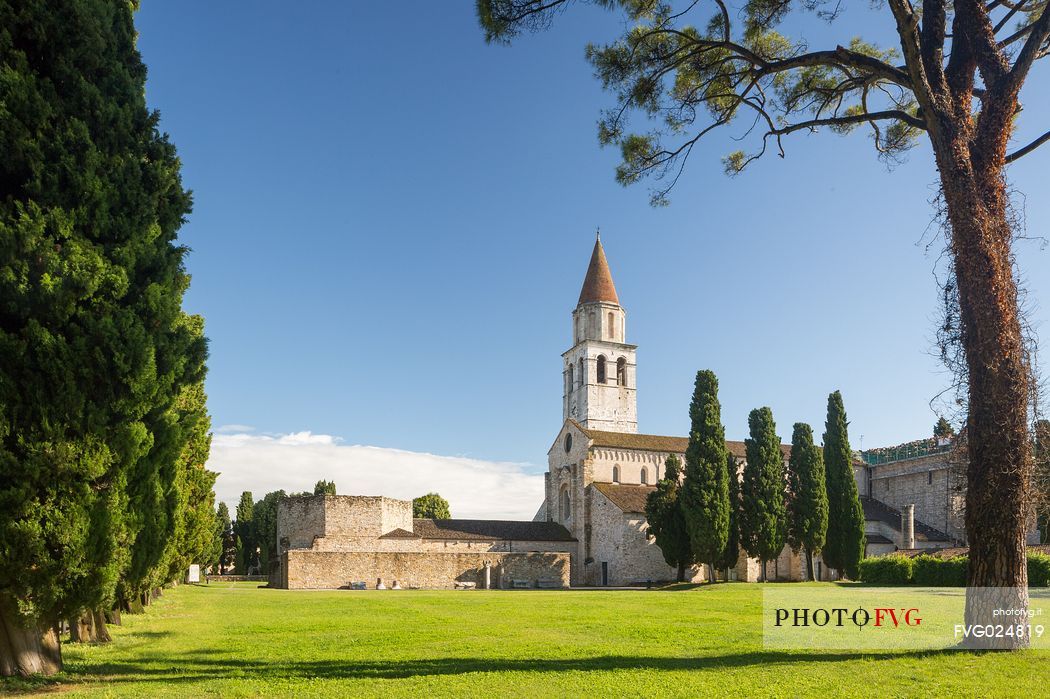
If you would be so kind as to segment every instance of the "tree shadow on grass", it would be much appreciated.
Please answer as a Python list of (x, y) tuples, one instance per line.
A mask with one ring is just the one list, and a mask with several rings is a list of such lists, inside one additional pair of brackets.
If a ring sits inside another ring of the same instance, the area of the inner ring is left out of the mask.
[(456, 658), (346, 661), (330, 660), (287, 661), (247, 660), (237, 657), (212, 657), (223, 653), (222, 649), (203, 649), (178, 656), (145, 656), (135, 663), (102, 663), (76, 675), (81, 680), (103, 679), (107, 682), (153, 682), (172, 683), (210, 679), (241, 679), (248, 676), (255, 680), (304, 678), (321, 679), (402, 679), (475, 673), (503, 673), (592, 672), (634, 670), (681, 671), (711, 671), (783, 664), (808, 663), (834, 663), (861, 659), (869, 661), (932, 657), (957, 652), (949, 650), (933, 650), (887, 653), (838, 653), (762, 651), (698, 657), (662, 657), (602, 656), (586, 658)]

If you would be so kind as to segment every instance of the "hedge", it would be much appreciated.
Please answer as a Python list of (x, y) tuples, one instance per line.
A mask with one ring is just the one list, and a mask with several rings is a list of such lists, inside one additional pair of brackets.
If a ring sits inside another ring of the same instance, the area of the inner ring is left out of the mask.
[(1050, 555), (1033, 552), (1028, 554), (1027, 569), (1028, 569), (1029, 587), (1050, 587)]
[(965, 587), (967, 575), (967, 557), (959, 556), (949, 559), (944, 559), (922, 554), (914, 558), (913, 584), (932, 587)]
[(912, 582), (914, 562), (911, 558), (900, 555), (888, 555), (878, 557), (864, 558), (859, 565), (859, 577), (862, 582), (889, 585), (905, 585)]
[[(918, 585), (932, 587), (965, 587), (967, 575), (967, 556), (958, 556), (948, 560), (925, 554), (911, 558), (900, 555), (892, 554), (884, 556), (866, 558), (860, 562), (860, 578), (862, 582), (886, 585)], [(1029, 587), (1050, 587), (1050, 555), (1030, 551), (1027, 562)]]

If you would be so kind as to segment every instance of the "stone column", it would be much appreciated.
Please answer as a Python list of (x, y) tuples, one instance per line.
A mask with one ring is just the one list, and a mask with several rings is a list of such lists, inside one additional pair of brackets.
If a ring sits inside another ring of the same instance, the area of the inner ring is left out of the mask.
[(901, 534), (901, 548), (906, 549), (911, 549), (915, 548), (914, 522), (914, 514), (915, 504), (909, 504), (904, 506), (902, 511)]

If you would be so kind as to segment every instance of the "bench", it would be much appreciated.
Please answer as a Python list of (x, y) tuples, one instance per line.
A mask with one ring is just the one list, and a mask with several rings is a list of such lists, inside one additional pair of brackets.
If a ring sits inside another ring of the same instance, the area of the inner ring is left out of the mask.
[(562, 580), (554, 578), (540, 578), (537, 582), (537, 587), (544, 589), (559, 589), (564, 587)]
[(511, 579), (511, 585), (513, 589), (528, 589), (530, 586), (530, 580), (515, 579)]
[(349, 588), (352, 590), (367, 590), (367, 584), (363, 581), (351, 581), (349, 584)]
[(476, 589), (477, 583), (473, 582), (464, 582), (456, 581), (454, 584), (454, 589), (461, 590), (471, 590)]

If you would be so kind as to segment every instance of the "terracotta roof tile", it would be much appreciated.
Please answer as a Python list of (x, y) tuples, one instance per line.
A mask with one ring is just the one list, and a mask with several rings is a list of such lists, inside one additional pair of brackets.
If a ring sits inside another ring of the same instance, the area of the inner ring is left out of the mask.
[(619, 305), (619, 301), (603, 248), (599, 237), (596, 241), (583, 286), (579, 298), (578, 304), (598, 302), (609, 302)]
[[(688, 438), (656, 435), (612, 432), (593, 430), (579, 427), (593, 442), (593, 446), (671, 453), (684, 453), (688, 445)], [(727, 440), (726, 445), (728, 450), (737, 458), (744, 459), (746, 455), (744, 442)], [(790, 445), (782, 444), (781, 449), (785, 459), (790, 456)]]
[(505, 541), (575, 541), (570, 532), (562, 525), (551, 522), (492, 520), (447, 519), (414, 519), (413, 526), (415, 533), (425, 539)]
[(656, 490), (656, 486), (638, 485), (630, 485), (610, 483), (593, 483), (593, 486), (621, 510), (626, 513), (644, 513), (648, 494)]
[(398, 528), (380, 536), (381, 539), (394, 538), (420, 538), (419, 535), (401, 528)]

